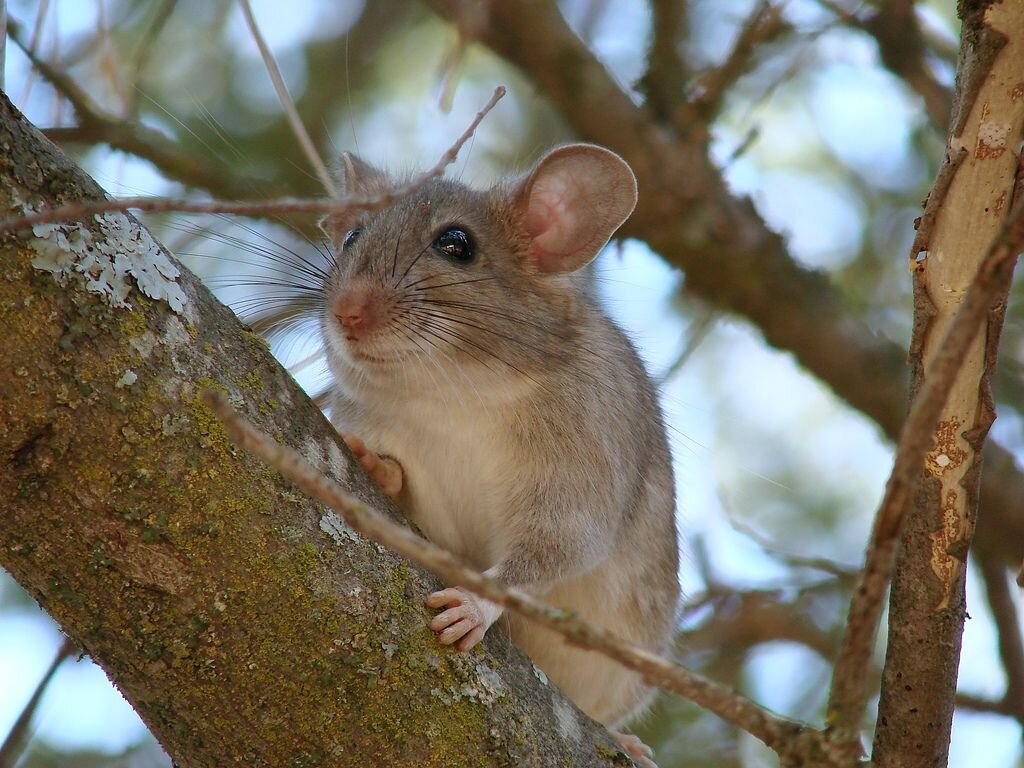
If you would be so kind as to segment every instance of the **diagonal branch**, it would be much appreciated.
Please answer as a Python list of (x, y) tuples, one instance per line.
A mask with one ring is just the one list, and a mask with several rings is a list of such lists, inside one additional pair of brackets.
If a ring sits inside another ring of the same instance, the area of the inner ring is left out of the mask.
[(334, 197), (337, 193), (334, 183), (302, 122), (285, 83), (276, 60), (260, 30), (248, 0), (239, 0), (245, 19), (267, 69), (290, 127), (322, 185), (327, 196)]
[(863, 713), (867, 697), (861, 674), (870, 656), (881, 615), (886, 588), (890, 579), (901, 524), (908, 508), (920, 468), (929, 449), (940, 414), (970, 345), (977, 335), (991, 307), (1005, 292), (1018, 254), (1024, 246), (1024, 199), (1023, 195), (1017, 200), (995, 239), (989, 247), (940, 347), (929, 364), (927, 377), (914, 400), (899, 441), (895, 460), (881, 505), (876, 515), (861, 578), (853, 593), (847, 629), (833, 675), (833, 688), (829, 704), (830, 720), (840, 729), (855, 731)]
[(466, 566), (455, 556), (374, 510), (318, 471), (293, 450), (281, 445), (254, 427), (231, 407), (224, 396), (207, 389), (203, 398), (225, 425), (232, 440), (276, 469), (300, 488), (338, 513), (353, 530), (390, 547), (397, 553), (437, 574), (451, 584), (457, 584), (560, 634), (574, 644), (597, 651), (642, 674), (648, 682), (686, 697), (759, 739), (788, 761), (815, 754), (820, 748), (820, 733), (797, 722), (777, 716), (749, 700), (646, 650), (625, 641), (605, 629), (591, 625), (569, 613), (544, 603), (520, 590), (509, 587)]
[(718, 66), (701, 75), (698, 81), (699, 91), (692, 106), (707, 122), (716, 115), (729, 88), (752, 69), (759, 46), (777, 37), (791, 28), (784, 18), (782, 4), (775, 4), (770, 0), (760, 0), (741, 27), (731, 50), (725, 60)]

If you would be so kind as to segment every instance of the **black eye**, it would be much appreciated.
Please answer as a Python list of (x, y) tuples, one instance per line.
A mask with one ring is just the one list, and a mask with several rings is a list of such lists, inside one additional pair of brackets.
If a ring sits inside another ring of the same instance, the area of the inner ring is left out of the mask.
[(456, 228), (449, 228), (442, 232), (433, 243), (432, 247), (458, 263), (468, 263), (472, 261), (474, 256), (472, 244), (469, 235), (463, 230)]
[(360, 228), (355, 228), (348, 231), (345, 235), (342, 242), (342, 248), (344, 249), (349, 247), (357, 241), (362, 231)]

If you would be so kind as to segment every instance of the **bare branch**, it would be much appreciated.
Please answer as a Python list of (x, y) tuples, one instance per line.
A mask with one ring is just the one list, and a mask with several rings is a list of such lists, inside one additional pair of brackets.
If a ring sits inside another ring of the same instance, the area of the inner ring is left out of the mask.
[(894, 464), (880, 508), (876, 514), (862, 575), (855, 590), (850, 609), (846, 635), (835, 667), (830, 705), (830, 721), (855, 731), (867, 702), (861, 673), (870, 658), (891, 573), (901, 523), (908, 507), (918, 471), (931, 444), (938, 418), (967, 349), (977, 334), (992, 303), (1005, 288), (1017, 255), (1024, 244), (1024, 202), (1018, 201), (1000, 233), (989, 249), (974, 281), (967, 292), (937, 355), (931, 363), (926, 381), (914, 401), (901, 435)]
[(507, 91), (503, 86), (498, 86), (489, 101), (478, 113), (470, 125), (434, 166), (408, 183), (375, 197), (339, 199), (329, 198), (281, 198), (259, 202), (234, 201), (222, 202), (207, 202), (155, 197), (140, 197), (71, 203), (24, 216), (0, 221), (0, 234), (26, 227), (81, 218), (103, 212), (133, 210), (149, 212), (229, 213), (251, 216), (275, 216), (288, 213), (316, 213), (349, 211), (357, 209), (371, 210), (386, 206), (411, 193), (432, 179), (441, 175), (456, 158), (463, 145), (469, 140), (481, 122)]
[(756, 737), (783, 756), (810, 754), (820, 748), (819, 733), (797, 722), (777, 716), (749, 700), (644, 649), (624, 641), (605, 629), (593, 626), (558, 608), (548, 605), (517, 589), (509, 587), (468, 567), (453, 555), (382, 515), (318, 472), (295, 451), (279, 444), (240, 416), (219, 393), (207, 389), (203, 398), (225, 425), (232, 440), (276, 469), (303, 490), (335, 511), (356, 531), (386, 545), (399, 554), (439, 575), (449, 583), (457, 584), (560, 634), (576, 645), (597, 651), (642, 674), (648, 682), (686, 697)]
[(685, 88), (688, 75), (681, 44), (686, 35), (687, 17), (687, 0), (652, 0), (651, 41), (648, 52), (646, 72), (637, 84), (645, 96), (647, 105), (659, 120), (668, 121), (677, 107), (685, 98)]
[(714, 117), (721, 105), (722, 99), (729, 88), (752, 68), (755, 54), (761, 44), (776, 38), (791, 27), (782, 15), (782, 5), (773, 4), (772, 0), (761, 0), (743, 24), (728, 56), (721, 65), (704, 73), (698, 78), (697, 93), (692, 106), (707, 119)]
[(125, 111), (126, 117), (137, 117), (141, 91), (138, 85), (146, 69), (149, 59), (155, 48), (155, 43), (171, 16), (176, 6), (176, 0), (162, 0), (157, 8), (152, 21), (135, 44), (135, 51), (131, 65), (132, 87), (128, 90)]
[[(745, 590), (728, 587), (716, 587), (703, 594), (690, 596), (684, 609), (686, 614), (692, 614), (709, 606), (713, 607), (707, 620), (680, 633), (677, 646), (682, 652), (711, 652), (726, 656), (765, 643), (784, 640), (804, 645), (829, 662), (834, 658), (840, 637), (835, 628), (823, 629), (804, 598), (809, 590), (794, 590), (790, 588)], [(812, 587), (814, 591), (830, 590), (837, 595), (840, 591), (840, 581), (835, 580)]]
[(28, 731), (33, 717), (48, 686), (62, 663), (75, 652), (77, 645), (69, 638), (65, 638), (47, 669), (4, 740), (0, 747), (0, 768), (13, 768), (18, 762), (20, 756), (28, 741)]
[(1005, 698), (998, 700), (989, 699), (965, 693), (958, 693), (956, 697), (956, 706), (958, 710), (969, 710), (982, 713), (997, 714), (1018, 719), (1021, 717), (1018, 712), (1019, 706), (1016, 702), (1010, 702)]
[(222, 198), (244, 198), (255, 189), (266, 189), (268, 185), (264, 179), (247, 176), (239, 172), (230, 172), (207, 157), (199, 161), (187, 152), (183, 152), (179, 144), (158, 131), (136, 122), (123, 120), (105, 111), (85, 93), (71, 77), (42, 59), (22, 40), (19, 26), (12, 20), (8, 20), (8, 28), (11, 38), (23, 51), (38, 72), (63, 96), (72, 104), (80, 124), (74, 127), (59, 127), (43, 130), (47, 137), (58, 143), (106, 143), (115, 149), (129, 153), (148, 161), (169, 177), (186, 185), (205, 189)]
[(1024, 725), (1024, 644), (1021, 637), (1021, 626), (1016, 606), (1010, 591), (1007, 571), (1002, 564), (991, 558), (974, 558), (984, 579), (986, 596), (998, 634), (999, 653), (1007, 679), (1006, 692), (1002, 700), (1008, 712)]
[(302, 122), (282, 76), (276, 60), (260, 30), (248, 0), (238, 0), (250, 31), (257, 45), (290, 126), (302, 149), (322, 184), (326, 194), (330, 197), (336, 197), (337, 191), (333, 181)]

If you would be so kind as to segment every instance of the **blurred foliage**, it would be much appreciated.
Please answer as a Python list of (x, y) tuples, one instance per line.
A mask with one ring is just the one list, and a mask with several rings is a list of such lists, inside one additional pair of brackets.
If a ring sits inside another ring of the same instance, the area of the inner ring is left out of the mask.
[[(777, 591), (777, 626), (792, 628), (792, 616), (805, 616), (826, 651), (844, 618), (848, 579), (794, 562), (787, 554), (806, 553), (844, 563), (857, 563), (887, 468), (888, 449), (872, 424), (847, 408), (785, 356), (765, 347), (755, 328), (718, 316), (680, 372), (664, 388), (679, 464), (683, 529), (692, 543), (683, 586), (700, 610), (688, 612), (679, 641), (679, 657), (695, 669), (739, 688), (794, 716), (821, 719), (828, 660), (768, 621), (738, 625), (744, 602), (722, 596), (754, 589)], [(749, 195), (768, 223), (787, 236), (792, 254), (809, 267), (825, 270), (873, 332), (906, 344), (911, 320), (906, 260), (913, 224), (943, 151), (945, 127), (931, 124), (918, 96), (882, 65), (875, 41), (815, 0), (782, 3), (782, 31), (753, 51), (747, 73), (729, 87), (710, 126), (712, 150), (736, 195)], [(476, 44), (459, 57), (453, 32), (414, 0), (272, 3), (254, 3), (305, 124), (326, 157), (352, 148), (374, 162), (397, 170), (430, 165), (463, 129), (497, 82), (508, 84), (511, 94), (486, 122), (451, 172), (481, 183), (523, 167), (546, 147), (571, 138), (565, 122), (521, 75)], [(215, 196), (317, 195), (318, 184), (290, 131), (235, 4), (202, 0), (114, 0), (93, 4), (52, 1), (40, 28), (38, 53), (72, 77), (110, 116), (147, 125), (171, 138), (176, 151), (215, 171), (224, 184), (193, 190)], [(661, 371), (693, 340), (669, 336), (667, 327), (695, 328), (708, 309), (641, 244), (630, 243), (622, 260), (610, 253), (599, 268), (607, 292)], [(684, 701), (662, 697), (637, 730), (656, 750), (661, 768), (771, 764), (760, 747)], [(300, 236), (262, 221), (241, 232), (216, 217), (197, 225), (173, 218), (153, 220), (154, 229), (173, 249), (204, 254), (188, 262), (199, 273), (241, 284), (260, 256), (230, 240), (239, 236), (257, 247), (309, 249)], [(643, 74), (651, 20), (648, 6), (628, 0), (563, 0), (562, 12), (621, 83), (636, 83)], [(692, 0), (682, 47), (691, 88), (726, 59), (754, 3), (747, 0)], [(1018, 280), (1007, 316), (996, 394), (1001, 422), (992, 434), (1009, 450), (1024, 455), (1024, 288)], [(64, 142), (66, 149), (114, 193), (180, 194), (187, 185), (140, 159), (112, 151), (94, 139)], [(30, 72), (24, 55), (8, 44), (8, 92), (40, 128), (76, 125), (75, 117), (51, 84)], [(928, 65), (940, 83), (951, 87), (958, 27), (951, 2), (917, 3), (930, 48)], [(60, 753), (37, 740), (21, 765), (136, 766), (167, 764), (151, 744), (132, 747), (122, 754)], [(988, 690), (999, 677), (990, 629), (982, 647), (964, 647), (963, 685)], [(1020, 757), (1003, 720), (998, 727), (954, 732), (954, 754), (970, 754), (972, 740), (997, 732), (1010, 741), (1008, 766)], [(9, 0), (8, 11), (30, 41), (40, 4)], [(0, 593), (0, 634), (6, 614), (27, 602), (21, 590), (5, 582)], [(450, 113), (437, 106), (447, 82), (455, 87)], [(665, 300), (652, 303), (639, 292), (655, 284)], [(731, 526), (731, 518), (756, 531), (762, 543)], [(291, 338), (292, 361), (301, 356), (305, 342)], [(875, 4), (835, 3), (851, 12)], [(980, 603), (970, 613), (990, 627)], [(315, 238), (314, 222), (303, 222), (302, 233)]]

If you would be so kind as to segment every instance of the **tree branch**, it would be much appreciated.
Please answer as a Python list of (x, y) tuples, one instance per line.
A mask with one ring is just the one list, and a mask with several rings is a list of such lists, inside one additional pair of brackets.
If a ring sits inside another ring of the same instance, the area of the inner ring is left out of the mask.
[(1017, 609), (1009, 588), (1008, 573), (1002, 564), (987, 558), (975, 558), (984, 581), (986, 596), (997, 630), (1000, 657), (1007, 680), (1006, 692), (1002, 699), (1005, 709), (1004, 713), (1014, 717), (1024, 726), (1024, 643), (1021, 636), (1021, 626)]
[(668, 123), (680, 102), (684, 100), (688, 72), (681, 45), (686, 36), (688, 4), (687, 0), (651, 0), (652, 19), (651, 30), (651, 40), (648, 51), (646, 72), (637, 84), (645, 96), (645, 102), (657, 120)]
[(782, 16), (782, 4), (773, 4), (772, 0), (760, 0), (741, 27), (731, 50), (721, 65), (702, 74), (698, 79), (698, 91), (693, 103), (687, 109), (696, 109), (705, 121), (709, 121), (716, 115), (729, 88), (752, 68), (759, 45), (776, 38), (791, 27)]
[(7, 768), (14, 768), (29, 740), (29, 730), (32, 720), (45, 692), (56, 673), (65, 660), (75, 653), (76, 646), (69, 638), (65, 638), (51, 662), (0, 747), (0, 766)]
[[(912, 405), (896, 462), (885, 500), (893, 504), (879, 518), (877, 527), (900, 539), (896, 570), (891, 589), (888, 640), (872, 759), (881, 767), (922, 768), (946, 763), (965, 615), (965, 570), (977, 516), (981, 449), (995, 414), (990, 385), (994, 372), (1012, 272), (1024, 240), (1024, 196), (1017, 189), (1024, 106), (1016, 95), (1024, 56), (1024, 9), (1018, 4), (961, 3), (963, 22), (956, 100), (958, 115), (948, 134), (949, 155), (967, 149), (967, 156), (949, 185), (925, 254), (914, 265), (915, 326), (910, 358), (914, 372)], [(994, 51), (984, 40), (1002, 38)]]
[(517, 589), (509, 587), (466, 566), (453, 555), (401, 525), (391, 521), (320, 473), (293, 450), (282, 446), (254, 427), (234, 410), (220, 394), (207, 389), (203, 398), (226, 426), (231, 437), (238, 445), (262, 459), (307, 493), (336, 511), (352, 529), (386, 545), (399, 554), (439, 575), (449, 584), (457, 584), (562, 635), (574, 645), (597, 651), (642, 674), (649, 683), (683, 695), (759, 739), (779, 754), (787, 764), (821, 751), (816, 732), (797, 722), (779, 717), (750, 701), (672, 662), (622, 640), (607, 630), (590, 624), (561, 609), (548, 605)]

